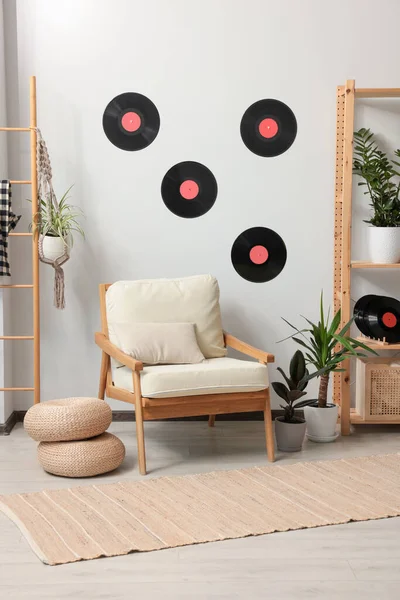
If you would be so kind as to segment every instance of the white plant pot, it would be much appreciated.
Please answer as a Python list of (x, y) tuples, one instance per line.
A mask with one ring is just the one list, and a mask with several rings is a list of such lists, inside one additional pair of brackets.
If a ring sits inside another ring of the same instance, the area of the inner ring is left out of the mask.
[(368, 229), (368, 242), (370, 259), (372, 263), (378, 263), (391, 264), (400, 262), (400, 227), (376, 227), (370, 226)]
[(66, 245), (64, 239), (59, 237), (48, 236), (46, 235), (43, 239), (43, 253), (45, 258), (49, 260), (53, 261), (62, 256), (66, 251)]
[(307, 436), (311, 441), (320, 442), (332, 442), (339, 436), (336, 432), (336, 427), (338, 416), (338, 406), (333, 404), (328, 404), (327, 408), (321, 408), (314, 406), (308, 406), (304, 407), (304, 415), (307, 425)]

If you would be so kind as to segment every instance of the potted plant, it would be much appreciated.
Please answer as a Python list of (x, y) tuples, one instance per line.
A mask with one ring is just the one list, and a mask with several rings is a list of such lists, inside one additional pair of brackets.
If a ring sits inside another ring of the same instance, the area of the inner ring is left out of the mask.
[(290, 362), (289, 371), (289, 378), (281, 368), (277, 369), (281, 374), (287, 385), (280, 382), (272, 382), (272, 386), (277, 395), (285, 401), (286, 405), (280, 405), (284, 412), (283, 416), (275, 418), (275, 433), (278, 449), (282, 451), (289, 452), (300, 451), (304, 440), (306, 429), (306, 422), (304, 418), (296, 415), (295, 410), (305, 407), (309, 404), (315, 402), (315, 399), (299, 401), (302, 397), (306, 395), (305, 389), (309, 380), (320, 374), (316, 372), (310, 375), (306, 367), (306, 363), (303, 353), (297, 349)]
[(340, 308), (330, 322), (329, 313), (325, 319), (323, 304), (323, 293), (321, 293), (320, 302), (320, 320), (316, 324), (304, 317), (309, 327), (300, 330), (285, 319), (285, 322), (296, 332), (289, 337), (304, 348), (307, 363), (314, 366), (320, 379), (318, 396), (318, 400), (304, 407), (304, 413), (307, 425), (307, 437), (311, 440), (317, 442), (330, 442), (335, 440), (337, 436), (335, 431), (338, 415), (338, 405), (328, 402), (328, 389), (331, 371), (341, 371), (340, 364), (350, 356), (365, 357), (365, 353), (359, 352), (359, 348), (374, 355), (378, 354), (361, 342), (352, 338), (347, 335), (353, 319), (349, 320), (340, 330), (341, 314)]
[[(370, 225), (368, 232), (369, 236), (368, 240), (370, 259), (373, 263), (387, 263), (391, 264), (400, 262), (400, 202), (399, 198), (400, 184), (396, 179), (400, 174), (396, 169), (400, 164), (393, 160), (389, 160), (386, 154), (379, 149), (374, 139), (374, 134), (368, 129), (362, 128), (354, 134), (354, 148), (353, 173), (359, 176), (362, 180), (357, 184), (367, 188), (364, 193), (370, 197), (373, 214), (371, 219), (364, 221)], [(395, 155), (400, 158), (400, 150), (396, 149)]]
[(43, 255), (46, 260), (54, 261), (62, 256), (73, 247), (73, 234), (78, 233), (84, 237), (84, 232), (77, 219), (83, 214), (79, 209), (68, 203), (71, 186), (64, 194), (60, 200), (57, 207), (52, 203), (48, 204), (45, 200), (40, 199), (40, 209), (37, 214), (36, 221), (40, 233), (43, 237), (42, 242)]

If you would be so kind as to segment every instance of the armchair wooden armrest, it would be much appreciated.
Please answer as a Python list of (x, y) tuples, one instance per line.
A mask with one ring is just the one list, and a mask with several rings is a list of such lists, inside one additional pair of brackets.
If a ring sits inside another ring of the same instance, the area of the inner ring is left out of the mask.
[(143, 369), (143, 363), (137, 360), (126, 354), (113, 344), (109, 340), (104, 333), (96, 332), (95, 335), (95, 343), (108, 355), (134, 371), (139, 371)]
[(255, 358), (261, 362), (268, 363), (276, 361), (274, 355), (256, 348), (242, 341), (230, 334), (224, 331), (224, 337), (225, 345), (230, 347), (246, 355)]

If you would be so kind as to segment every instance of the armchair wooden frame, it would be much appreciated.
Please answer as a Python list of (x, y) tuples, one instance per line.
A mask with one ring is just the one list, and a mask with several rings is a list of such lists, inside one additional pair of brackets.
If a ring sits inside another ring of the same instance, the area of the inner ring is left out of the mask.
[[(101, 367), (98, 398), (103, 399), (107, 397), (127, 402), (135, 406), (135, 413), (139, 469), (142, 475), (146, 475), (146, 462), (143, 421), (151, 420), (204, 415), (209, 415), (209, 427), (214, 425), (215, 415), (242, 412), (263, 411), (266, 439), (266, 446), (268, 458), (271, 462), (275, 460), (274, 441), (269, 388), (255, 392), (215, 394), (166, 398), (142, 398), (141, 389), (140, 372), (143, 368), (143, 363), (130, 357), (109, 341), (106, 311), (106, 291), (111, 284), (99, 284), (102, 332), (95, 333), (95, 341), (102, 351)], [(228, 333), (224, 332), (225, 345), (257, 360), (263, 364), (274, 362), (274, 356), (245, 343)], [(113, 358), (132, 370), (133, 384), (133, 392), (115, 386), (112, 381), (111, 364), (110, 358)]]

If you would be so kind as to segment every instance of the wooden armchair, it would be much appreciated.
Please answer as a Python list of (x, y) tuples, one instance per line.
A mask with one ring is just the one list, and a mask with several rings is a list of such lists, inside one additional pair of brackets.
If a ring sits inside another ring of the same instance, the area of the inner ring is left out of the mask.
[[(102, 351), (100, 380), (98, 397), (103, 400), (105, 396), (132, 404), (135, 408), (139, 469), (142, 475), (146, 475), (146, 464), (143, 422), (147, 420), (204, 415), (209, 415), (209, 427), (214, 425), (215, 415), (242, 412), (264, 411), (267, 455), (270, 461), (274, 461), (274, 441), (271, 412), (269, 387), (255, 391), (230, 391), (230, 393), (202, 393), (197, 391), (194, 395), (178, 395), (174, 397), (146, 397), (142, 395), (142, 378), (146, 373), (146, 366), (141, 362), (124, 353), (110, 341), (107, 314), (106, 293), (111, 284), (100, 284), (100, 301), (102, 332), (95, 333), (95, 342)], [(255, 348), (224, 331), (223, 336), (225, 345), (255, 359), (266, 367), (262, 370), (264, 376), (267, 363), (274, 361), (274, 355)], [(126, 376), (128, 369), (131, 374), (131, 385), (120, 387), (115, 384), (115, 372), (112, 368), (112, 361), (117, 361), (124, 369)], [(244, 367), (248, 365), (260, 370), (254, 363), (246, 361), (235, 361)], [(224, 359), (232, 362), (236, 359)]]

